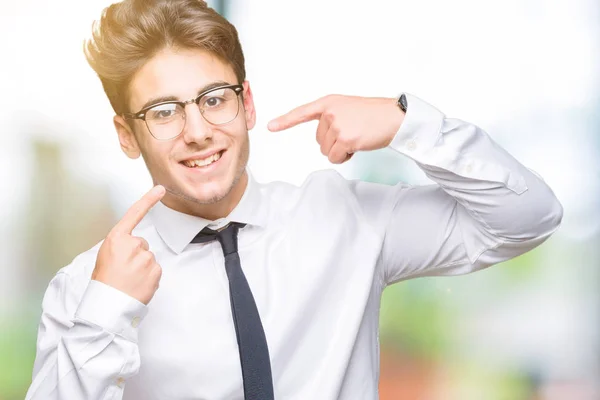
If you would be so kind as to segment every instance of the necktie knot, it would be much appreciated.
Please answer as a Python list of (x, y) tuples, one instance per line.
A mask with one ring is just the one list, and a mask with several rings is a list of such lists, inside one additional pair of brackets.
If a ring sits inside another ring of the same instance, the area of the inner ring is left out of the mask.
[(221, 245), (225, 256), (238, 251), (238, 242), (237, 237), (239, 229), (245, 226), (245, 224), (233, 222), (227, 225), (223, 230), (215, 230), (205, 227), (192, 241), (192, 243), (203, 243), (218, 240)]

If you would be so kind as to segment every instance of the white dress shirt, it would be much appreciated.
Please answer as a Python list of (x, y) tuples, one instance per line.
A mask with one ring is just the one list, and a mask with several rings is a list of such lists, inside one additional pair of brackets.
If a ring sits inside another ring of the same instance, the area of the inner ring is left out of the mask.
[(386, 285), (413, 277), (466, 274), (523, 254), (545, 241), (559, 227), (563, 208), (545, 182), (511, 156), (478, 127), (460, 120), (446, 118), (440, 111), (416, 97), (407, 94), (408, 112), (390, 147), (414, 160), (435, 184), (418, 186), (401, 183), (394, 186), (347, 180), (332, 170), (315, 172), (299, 187), (283, 182), (260, 184), (251, 177), (240, 203), (225, 220), (211, 221), (173, 211), (159, 202), (132, 233), (146, 239), (163, 270), (159, 289), (147, 306), (111, 286), (90, 280), (99, 244), (78, 256), (52, 279), (44, 297), (32, 383), (25, 399), (35, 400), (123, 399), (148, 400), (192, 399), (221, 400), (243, 399), (241, 370), (222, 251), (219, 243), (189, 244), (193, 237), (207, 225), (214, 229), (234, 221), (248, 224), (238, 233), (241, 264), (254, 295), (268, 341), (276, 400), (369, 400), (378, 398), (379, 354), (378, 334), (380, 299)]

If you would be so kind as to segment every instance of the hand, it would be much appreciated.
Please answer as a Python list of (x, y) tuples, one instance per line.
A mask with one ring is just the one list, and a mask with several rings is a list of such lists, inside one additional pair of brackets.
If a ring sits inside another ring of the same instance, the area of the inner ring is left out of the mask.
[(162, 199), (165, 193), (164, 186), (157, 185), (147, 193), (131, 207), (109, 233), (99, 249), (94, 270), (92, 274), (92, 279), (105, 283), (135, 298), (147, 305), (158, 288), (162, 270), (156, 261), (153, 253), (149, 251), (149, 245), (145, 239), (138, 237), (132, 236), (132, 231), (155, 204)]
[(268, 129), (273, 132), (287, 129), (307, 121), (315, 120), (319, 121), (316, 134), (316, 138), (321, 147), (321, 152), (333, 163), (342, 163), (348, 160), (356, 151), (381, 149), (388, 146), (399, 129), (404, 118), (404, 114), (397, 104), (397, 99), (385, 98), (370, 98), (336, 95), (329, 95), (307, 104), (301, 106), (271, 121), (268, 125)]

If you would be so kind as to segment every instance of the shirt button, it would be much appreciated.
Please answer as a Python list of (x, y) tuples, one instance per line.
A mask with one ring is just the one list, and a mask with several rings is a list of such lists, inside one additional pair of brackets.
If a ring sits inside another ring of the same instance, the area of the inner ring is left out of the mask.
[(131, 325), (133, 328), (137, 328), (140, 322), (140, 318), (136, 316), (136, 317), (133, 318), (131, 322)]
[(117, 386), (121, 388), (122, 388), (125, 381), (125, 379), (121, 377), (119, 377), (116, 381)]
[(410, 151), (414, 151), (416, 149), (417, 145), (415, 141), (413, 140), (408, 140), (406, 144), (406, 148)]
[(470, 163), (466, 166), (465, 170), (467, 173), (471, 173), (473, 168), (472, 165), (472, 163)]

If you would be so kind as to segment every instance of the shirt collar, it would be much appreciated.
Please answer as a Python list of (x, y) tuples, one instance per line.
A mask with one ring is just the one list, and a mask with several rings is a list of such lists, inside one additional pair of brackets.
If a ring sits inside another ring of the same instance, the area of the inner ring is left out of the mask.
[(200, 231), (209, 225), (214, 226), (218, 228), (230, 222), (236, 222), (263, 227), (266, 225), (266, 210), (264, 201), (262, 201), (262, 189), (260, 184), (256, 181), (247, 167), (248, 181), (246, 188), (242, 197), (237, 205), (227, 217), (214, 221), (176, 211), (159, 202), (150, 210), (149, 215), (160, 236), (170, 249), (179, 255), (184, 249)]

